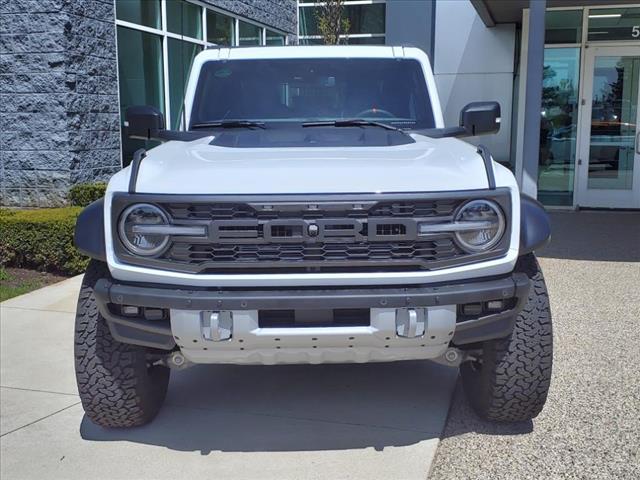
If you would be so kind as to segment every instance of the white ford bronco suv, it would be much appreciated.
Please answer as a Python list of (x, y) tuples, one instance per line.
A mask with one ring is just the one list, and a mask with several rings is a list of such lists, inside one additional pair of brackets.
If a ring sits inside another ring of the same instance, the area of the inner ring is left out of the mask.
[(132, 138), (161, 141), (162, 145), (135, 154), (132, 164), (111, 178), (104, 198), (88, 206), (77, 219), (75, 245), (91, 258), (79, 296), (75, 334), (75, 361), (79, 392), (88, 419), (105, 427), (131, 427), (151, 421), (163, 404), (171, 370), (206, 363), (261, 364), (376, 362), (428, 359), (459, 368), (467, 398), (480, 416), (489, 420), (518, 421), (533, 418), (543, 409), (550, 383), (552, 359), (552, 327), (546, 288), (534, 251), (550, 239), (549, 219), (541, 205), (521, 193), (511, 172), (492, 160), (489, 151), (458, 139), (499, 131), (500, 107), (496, 102), (474, 102), (462, 109), (459, 126), (445, 127), (429, 59), (420, 49), (385, 46), (210, 48), (195, 58), (188, 81), (180, 130), (166, 130), (163, 114), (153, 107), (132, 107), (126, 112), (125, 133)]

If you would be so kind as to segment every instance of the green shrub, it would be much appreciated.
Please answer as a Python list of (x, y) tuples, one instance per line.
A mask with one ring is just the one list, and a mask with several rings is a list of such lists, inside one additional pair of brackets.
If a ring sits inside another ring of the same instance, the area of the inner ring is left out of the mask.
[(89, 260), (77, 250), (73, 243), (74, 229), (77, 217), (82, 208), (76, 207), (63, 208), (30, 210), (14, 210), (0, 209), (0, 265), (33, 268), (43, 271), (48, 271), (66, 274), (75, 274), (83, 272)]
[(76, 184), (69, 190), (68, 199), (71, 205), (84, 207), (104, 196), (107, 184), (103, 182), (98, 182), (94, 183), (90, 183)]

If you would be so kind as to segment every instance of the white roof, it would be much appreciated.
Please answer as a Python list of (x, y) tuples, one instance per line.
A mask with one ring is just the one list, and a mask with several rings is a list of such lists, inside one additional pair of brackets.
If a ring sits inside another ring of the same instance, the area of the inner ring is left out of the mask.
[(267, 46), (223, 48), (210, 48), (203, 51), (198, 56), (201, 61), (231, 59), (262, 59), (285, 58), (342, 58), (346, 57), (365, 58), (381, 58), (414, 57), (426, 54), (419, 49), (412, 47), (373, 45), (344, 45), (334, 46), (314, 45), (312, 46)]

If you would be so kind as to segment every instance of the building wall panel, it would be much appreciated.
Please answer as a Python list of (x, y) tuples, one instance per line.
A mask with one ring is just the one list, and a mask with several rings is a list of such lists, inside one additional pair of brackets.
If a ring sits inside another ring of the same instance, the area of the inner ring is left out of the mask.
[(442, 105), (446, 126), (458, 125), (460, 109), (471, 101), (499, 101), (501, 106), (502, 120), (500, 132), (496, 135), (466, 139), (471, 143), (476, 144), (481, 143), (489, 147), (495, 159), (502, 162), (509, 162), (511, 157), (511, 123), (513, 96), (515, 49), (515, 25), (511, 24), (487, 28), (478, 15), (471, 3), (466, 1), (441, 1), (436, 2), (434, 72)]

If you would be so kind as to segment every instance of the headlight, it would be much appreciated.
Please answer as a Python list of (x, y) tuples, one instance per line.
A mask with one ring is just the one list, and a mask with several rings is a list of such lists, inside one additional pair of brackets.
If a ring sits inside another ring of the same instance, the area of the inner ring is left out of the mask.
[(466, 250), (474, 253), (488, 250), (497, 244), (500, 240), (505, 230), (505, 220), (501, 209), (495, 202), (487, 200), (480, 199), (470, 201), (462, 206), (455, 217), (455, 237), (460, 246)]
[(141, 203), (132, 205), (125, 210), (120, 217), (118, 227), (118, 232), (121, 240), (125, 247), (133, 254), (144, 256), (152, 256), (157, 255), (165, 249), (169, 242), (169, 235), (158, 232), (163, 230), (162, 228), (158, 229), (153, 227), (161, 226), (165, 226), (169, 224), (168, 218), (164, 211), (154, 205)]

